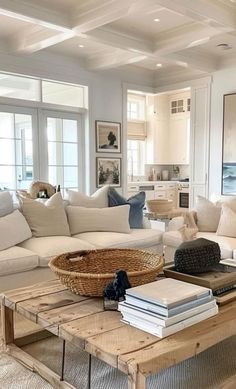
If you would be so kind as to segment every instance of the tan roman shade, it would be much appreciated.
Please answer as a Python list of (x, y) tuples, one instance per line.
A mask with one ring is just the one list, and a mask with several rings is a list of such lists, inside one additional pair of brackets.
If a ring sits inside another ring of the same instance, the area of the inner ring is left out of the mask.
[(146, 132), (146, 122), (144, 121), (137, 121), (131, 120), (133, 121), (128, 121), (128, 139), (131, 140), (145, 140), (147, 135)]

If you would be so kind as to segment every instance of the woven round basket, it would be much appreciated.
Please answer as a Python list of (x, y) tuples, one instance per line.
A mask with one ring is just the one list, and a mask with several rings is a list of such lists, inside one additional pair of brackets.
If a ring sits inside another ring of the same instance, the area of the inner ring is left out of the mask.
[(147, 208), (148, 212), (159, 213), (157, 212), (162, 213), (171, 211), (173, 208), (173, 200), (169, 199), (156, 199), (154, 200), (147, 200), (146, 203)]
[(102, 296), (105, 288), (114, 278), (116, 270), (125, 270), (127, 274), (132, 287), (154, 281), (158, 273), (162, 270), (163, 264), (163, 258), (156, 254), (150, 252), (134, 249), (98, 249), (100, 250), (79, 251), (60, 255), (54, 258), (49, 262), (49, 266), (56, 274), (59, 278), (62, 284), (69, 288), (74, 293), (86, 296)]

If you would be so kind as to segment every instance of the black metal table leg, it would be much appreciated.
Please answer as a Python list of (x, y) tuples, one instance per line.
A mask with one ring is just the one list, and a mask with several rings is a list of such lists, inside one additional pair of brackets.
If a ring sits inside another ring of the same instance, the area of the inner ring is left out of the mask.
[(64, 379), (64, 373), (65, 357), (65, 350), (66, 342), (67, 341), (63, 340), (62, 353), (62, 359), (61, 370), (61, 374), (60, 381), (63, 381)]
[(90, 353), (89, 355), (89, 359), (88, 364), (89, 362), (88, 367), (88, 389), (91, 389), (91, 361), (92, 357)]

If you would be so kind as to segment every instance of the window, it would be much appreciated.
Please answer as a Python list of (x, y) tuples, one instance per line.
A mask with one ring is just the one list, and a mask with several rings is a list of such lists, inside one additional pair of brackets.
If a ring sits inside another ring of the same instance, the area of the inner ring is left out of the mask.
[(142, 140), (128, 140), (127, 149), (127, 153), (128, 161), (127, 159), (128, 171), (128, 175), (131, 180), (135, 176), (137, 176), (144, 175), (145, 157), (145, 144), (146, 142)]
[(60, 105), (64, 105), (74, 107), (85, 107), (84, 98), (84, 87), (67, 84), (52, 82), (42, 80), (42, 101), (46, 103), (51, 103)]
[(47, 117), (47, 121), (48, 163), (48, 181), (54, 185), (61, 185), (62, 188), (78, 188), (78, 129), (77, 120), (59, 118), (51, 117)]
[(128, 94), (127, 111), (127, 116), (128, 120), (140, 120), (144, 121), (145, 119), (145, 96), (140, 95)]
[(32, 115), (7, 112), (0, 112), (0, 189), (8, 189), (13, 190), (22, 188), (27, 189), (33, 178), (34, 173), (33, 168), (34, 165), (33, 160), (33, 148)]
[(28, 109), (23, 113), (17, 113), (23, 110), (19, 107), (11, 107), (7, 110), (4, 106), (0, 107), (0, 189), (6, 189), (14, 191), (18, 189), (28, 189), (32, 180), (40, 180), (47, 181), (54, 185), (59, 185), (63, 188), (78, 188), (81, 184), (80, 178), (82, 161), (81, 150), (82, 146), (80, 116), (79, 114), (48, 111), (33, 109)]
[(182, 99), (179, 100), (171, 101), (171, 114), (175, 114), (177, 113), (184, 112), (184, 100)]
[(18, 75), (13, 75), (5, 73), (0, 73), (0, 96), (8, 98), (21, 99), (32, 101), (75, 107), (86, 108), (88, 104), (87, 99), (87, 87), (79, 85), (74, 85), (67, 83), (62, 83), (54, 81), (50, 81), (25, 77)]

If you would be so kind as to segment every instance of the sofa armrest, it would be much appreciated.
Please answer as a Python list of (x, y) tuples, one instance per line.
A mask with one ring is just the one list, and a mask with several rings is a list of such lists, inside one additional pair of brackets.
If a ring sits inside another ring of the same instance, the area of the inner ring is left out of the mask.
[(185, 222), (184, 218), (183, 216), (179, 216), (177, 217), (173, 217), (175, 218), (171, 219), (168, 225), (168, 231), (176, 231), (180, 229), (180, 228), (184, 226)]

